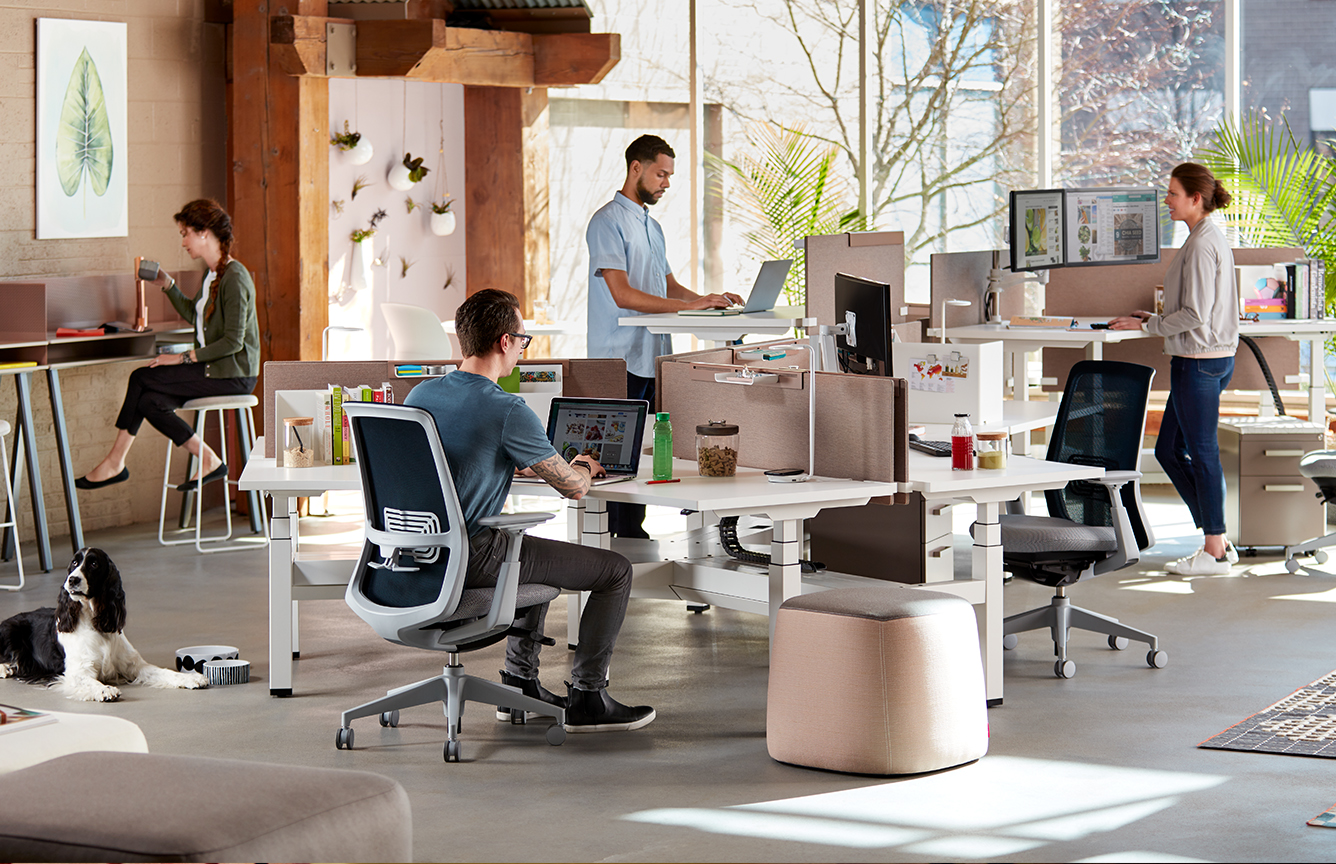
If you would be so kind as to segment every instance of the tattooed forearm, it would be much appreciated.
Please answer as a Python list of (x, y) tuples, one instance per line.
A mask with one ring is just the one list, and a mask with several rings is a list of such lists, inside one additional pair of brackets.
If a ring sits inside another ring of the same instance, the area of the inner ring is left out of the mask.
[(529, 467), (564, 497), (577, 500), (586, 494), (590, 486), (589, 472), (581, 468), (574, 468), (559, 455), (554, 455)]

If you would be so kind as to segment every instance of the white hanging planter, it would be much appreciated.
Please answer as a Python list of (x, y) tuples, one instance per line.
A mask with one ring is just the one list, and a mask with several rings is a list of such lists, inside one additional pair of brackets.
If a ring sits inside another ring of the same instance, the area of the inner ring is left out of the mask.
[(374, 258), (373, 239), (369, 237), (361, 241), (354, 243), (349, 278), (349, 290), (342, 294), (343, 306), (352, 300), (352, 295), (371, 286), (372, 282), (372, 267)]
[(355, 146), (345, 151), (345, 155), (348, 162), (353, 165), (361, 165), (366, 163), (372, 158), (374, 151), (372, 144), (364, 134)]
[(448, 211), (443, 213), (432, 212), (430, 220), (430, 226), (432, 233), (438, 236), (446, 236), (452, 234), (456, 227), (456, 217), (454, 213)]
[(391, 168), (388, 175), (388, 183), (394, 189), (400, 191), (406, 191), (416, 184), (412, 181), (408, 167), (399, 162)]

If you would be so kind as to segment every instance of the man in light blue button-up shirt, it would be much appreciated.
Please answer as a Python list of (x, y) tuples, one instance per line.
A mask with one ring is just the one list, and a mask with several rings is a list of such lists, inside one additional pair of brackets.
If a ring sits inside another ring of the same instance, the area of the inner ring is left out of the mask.
[[(665, 238), (659, 223), (649, 216), (648, 208), (659, 201), (669, 187), (674, 168), (674, 151), (658, 136), (641, 135), (626, 150), (627, 173), (622, 189), (592, 217), (585, 236), (590, 253), (587, 328), (589, 357), (620, 357), (627, 361), (627, 398), (646, 399), (654, 410), (654, 358), (671, 352), (670, 336), (650, 334), (645, 327), (619, 327), (618, 318), (641, 314), (672, 313), (684, 309), (722, 308), (744, 300), (733, 293), (697, 295), (675, 280), (667, 260)], [(640, 527), (645, 508), (633, 505), (609, 506), (610, 530), (616, 536), (648, 537)]]

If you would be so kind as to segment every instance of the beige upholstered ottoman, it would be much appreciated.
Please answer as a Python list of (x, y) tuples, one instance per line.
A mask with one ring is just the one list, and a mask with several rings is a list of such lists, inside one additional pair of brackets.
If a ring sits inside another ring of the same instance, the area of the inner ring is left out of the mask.
[(779, 609), (772, 648), (767, 707), (767, 743), (770, 756), (778, 761), (822, 769), (867, 774), (906, 774), (938, 770), (978, 759), (988, 751), (988, 726), (985, 688), (974, 611), (968, 602), (951, 594), (887, 585), (824, 591), (791, 598)]
[(64, 756), (6, 775), (0, 786), (0, 860), (33, 862), (180, 861), (412, 861), (411, 815), (406, 791), (392, 779), (368, 772), (300, 767), (199, 757), (109, 752), (85, 752)]

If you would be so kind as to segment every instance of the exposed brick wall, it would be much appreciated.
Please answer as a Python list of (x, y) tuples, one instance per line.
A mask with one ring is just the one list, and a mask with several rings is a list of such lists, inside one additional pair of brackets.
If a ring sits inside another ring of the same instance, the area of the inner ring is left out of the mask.
[[(53, 0), (44, 4), (0, 0), (0, 145), (6, 157), (0, 160), (0, 280), (130, 272), (136, 254), (156, 259), (171, 269), (195, 266), (184, 253), (171, 215), (186, 201), (203, 196), (225, 199), (226, 108), (224, 98), (224, 31), (221, 25), (205, 23), (203, 0)], [(129, 236), (117, 239), (35, 240), (35, 19), (41, 17), (126, 22), (128, 34), (128, 130)], [(94, 466), (108, 449), (116, 431), (111, 427), (133, 363), (114, 363), (64, 371), (60, 376), (75, 468), (80, 474)], [(85, 531), (157, 519), (165, 439), (146, 425), (129, 460), (131, 482), (98, 492), (79, 494)], [(45, 378), (34, 375), (34, 403), (48, 515), (53, 536), (68, 533)], [(16, 408), (13, 380), (0, 376), (0, 416), (14, 422)], [(20, 505), (21, 537), (33, 538), (26, 479)]]

